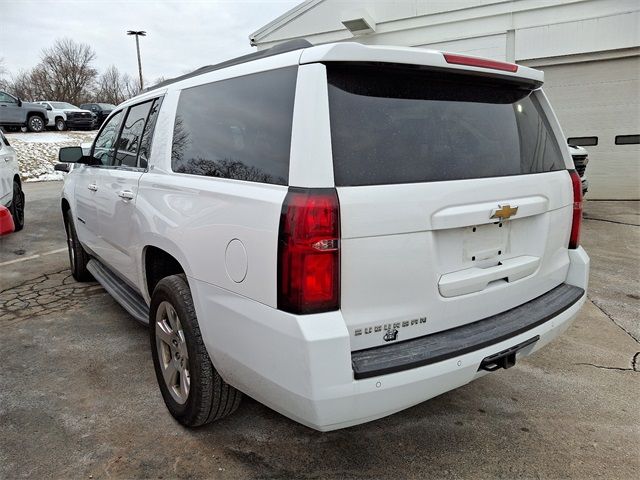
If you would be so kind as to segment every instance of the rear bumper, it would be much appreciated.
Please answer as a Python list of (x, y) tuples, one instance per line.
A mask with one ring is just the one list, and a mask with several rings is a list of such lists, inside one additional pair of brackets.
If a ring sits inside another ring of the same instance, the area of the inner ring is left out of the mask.
[(547, 322), (570, 308), (584, 296), (584, 289), (572, 285), (562, 284), (543, 295), (531, 301), (512, 309), (472, 323), (448, 330), (401, 342), (353, 352), (351, 356), (355, 379), (363, 379), (406, 370), (435, 363), (498, 344), (502, 341), (506, 341)]
[[(487, 373), (478, 370), (483, 359), (539, 336), (539, 340), (518, 351), (518, 358), (528, 355), (545, 345), (565, 330), (576, 315), (587, 297), (583, 292), (552, 314), (523, 331), (514, 330), (513, 335), (464, 353), (457, 353), (435, 362), (391, 373), (356, 379), (347, 328), (340, 312), (300, 316), (291, 315), (189, 277), (201, 329), (208, 351), (217, 369), (226, 381), (273, 409), (303, 424), (321, 431), (332, 430), (362, 423), (389, 415), (466, 384)], [(569, 251), (571, 263), (566, 283), (584, 291), (587, 287), (589, 260), (583, 249)]]

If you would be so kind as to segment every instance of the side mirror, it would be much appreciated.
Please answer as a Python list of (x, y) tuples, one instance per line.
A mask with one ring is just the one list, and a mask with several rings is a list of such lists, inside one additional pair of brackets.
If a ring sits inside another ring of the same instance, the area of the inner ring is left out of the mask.
[(72, 146), (70, 147), (64, 147), (60, 148), (59, 153), (59, 162), (66, 163), (82, 163), (81, 161), (84, 157), (82, 148), (79, 146)]
[(57, 171), (61, 171), (67, 173), (69, 173), (71, 170), (71, 165), (68, 163), (59, 163), (54, 166), (54, 170)]
[(51, 111), (53, 110), (51, 106), (46, 106), (46, 110)]
[(18, 96), (17, 101), (17, 103), (18, 107), (22, 107), (22, 101)]

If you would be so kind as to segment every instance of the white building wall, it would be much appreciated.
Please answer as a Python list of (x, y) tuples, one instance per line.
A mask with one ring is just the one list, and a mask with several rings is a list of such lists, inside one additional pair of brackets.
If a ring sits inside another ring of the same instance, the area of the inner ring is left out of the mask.
[[(507, 31), (515, 31), (516, 60), (569, 54), (587, 51), (616, 49), (638, 46), (640, 0), (458, 0), (444, 1), (406, 0), (307, 0), (289, 16), (285, 15), (250, 35), (252, 41), (260, 50), (294, 38), (305, 38), (314, 44), (353, 40), (368, 44), (385, 44), (418, 46), (446, 44), (466, 39), (484, 39), (503, 35), (505, 40)], [(376, 23), (376, 33), (354, 37), (340, 21), (343, 16), (356, 15), (364, 10)]]
[[(571, 21), (539, 26), (524, 28), (516, 30), (515, 56), (516, 60), (534, 59), (622, 49), (640, 46), (640, 11), (636, 11), (588, 19)], [(640, 1), (636, 4), (640, 9)]]

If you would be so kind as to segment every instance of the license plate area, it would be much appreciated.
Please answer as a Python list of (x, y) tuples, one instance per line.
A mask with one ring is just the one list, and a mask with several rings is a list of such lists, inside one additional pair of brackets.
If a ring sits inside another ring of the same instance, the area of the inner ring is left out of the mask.
[(495, 258), (503, 255), (507, 252), (509, 241), (511, 222), (498, 222), (494, 223), (465, 228), (463, 239), (463, 256), (465, 261), (480, 261)]

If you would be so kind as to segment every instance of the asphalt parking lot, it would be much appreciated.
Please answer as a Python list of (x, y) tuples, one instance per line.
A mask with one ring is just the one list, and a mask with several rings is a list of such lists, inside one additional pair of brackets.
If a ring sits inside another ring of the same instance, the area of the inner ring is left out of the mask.
[(0, 478), (236, 478), (240, 477), (291, 478), (640, 478), (640, 257), (640, 202), (586, 202), (582, 242), (592, 259), (589, 299), (576, 321), (561, 338), (510, 370), (496, 372), (466, 386), (399, 413), (371, 423), (324, 434), (306, 428), (245, 397), (239, 411), (224, 420), (196, 430), (185, 430), (166, 411), (156, 384), (145, 328), (137, 323), (96, 284), (77, 284), (70, 276), (59, 204), (60, 182), (25, 184), (27, 206), (25, 230), (0, 239), (0, 339), (2, 367), (0, 375)]

